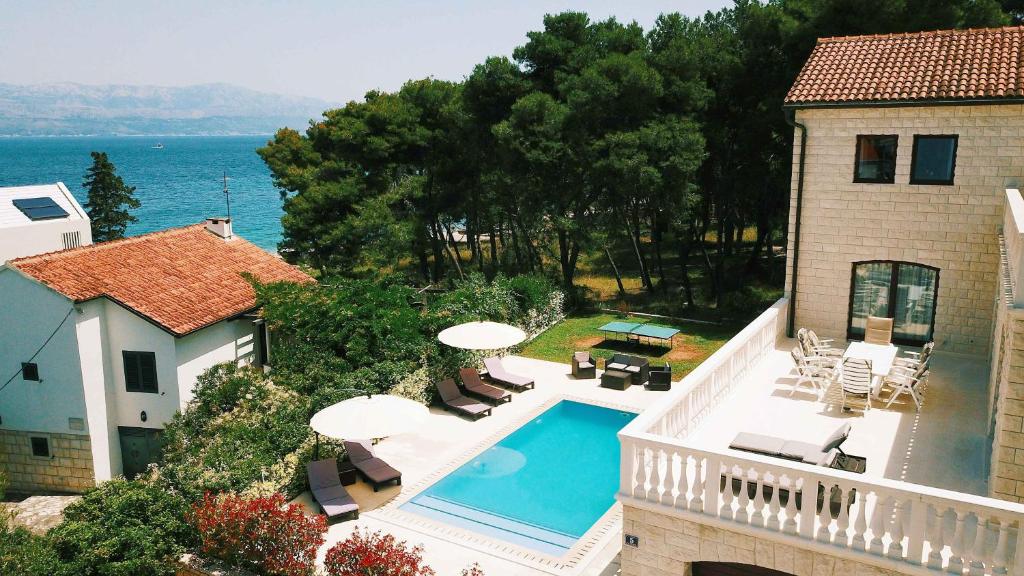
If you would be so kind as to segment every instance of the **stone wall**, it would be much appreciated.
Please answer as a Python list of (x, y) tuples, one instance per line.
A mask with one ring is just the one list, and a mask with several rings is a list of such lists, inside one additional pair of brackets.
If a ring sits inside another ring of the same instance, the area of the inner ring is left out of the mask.
[[(0, 430), (0, 466), (7, 474), (9, 482), (8, 490), (14, 492), (63, 492), (80, 493), (95, 485), (89, 436), (53, 433), (37, 433), (7, 430)], [(41, 436), (49, 438), (49, 446), (52, 459), (33, 456), (30, 441), (31, 436)]]
[[(996, 296), (999, 259), (999, 235), (1006, 185), (1019, 183), (1024, 175), (1024, 108), (1020, 105), (978, 105), (814, 109), (798, 110), (796, 119), (807, 126), (807, 149), (804, 184), (795, 325), (811, 327), (825, 336), (843, 339), (846, 335), (852, 262), (868, 260), (897, 260), (929, 265), (941, 269), (934, 331), (938, 349), (982, 356), (989, 350), (993, 324), (993, 300)], [(908, 185), (914, 134), (959, 134), (954, 185)], [(899, 136), (894, 184), (853, 183), (856, 141), (858, 134), (895, 134)], [(799, 131), (795, 129), (789, 243), (789, 253), (792, 258), (800, 147)], [(792, 259), (787, 271), (786, 291), (792, 292)]]
[(623, 533), (639, 536), (639, 547), (623, 546), (621, 560), (622, 576), (690, 576), (692, 563), (700, 561), (740, 563), (758, 566), (800, 576), (887, 576), (901, 573), (844, 558), (751, 536), (624, 505)]
[(992, 497), (1015, 502), (1024, 502), (1024, 398), (1024, 310), (1014, 307), (1014, 288), (1005, 258), (1000, 267), (1001, 287), (1001, 297), (997, 303), (990, 377), (990, 397), (995, 397), (995, 418), (989, 488)]

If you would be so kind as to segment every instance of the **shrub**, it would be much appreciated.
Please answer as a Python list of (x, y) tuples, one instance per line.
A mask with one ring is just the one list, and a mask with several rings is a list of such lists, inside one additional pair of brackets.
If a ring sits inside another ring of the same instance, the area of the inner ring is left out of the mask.
[(195, 540), (195, 534), (184, 520), (188, 507), (184, 499), (166, 487), (147, 482), (116, 479), (104, 483), (84, 494), (81, 500), (65, 508), (63, 522), (52, 530), (49, 535), (61, 560), (73, 574), (85, 576), (95, 575), (114, 576), (170, 576), (175, 572), (170, 562), (184, 552)]
[(23, 527), (14, 527), (9, 524), (6, 510), (0, 510), (0, 574), (26, 576), (70, 576), (74, 573), (62, 563), (56, 552), (48, 539), (34, 534)]
[(162, 460), (157, 468), (157, 475), (178, 490), (191, 502), (199, 501), (205, 492), (247, 492), (261, 494), (283, 490), (290, 496), (302, 491), (304, 484), (304, 473), (299, 452), (312, 446), (314, 433), (308, 428), (309, 400), (294, 392), (273, 384), (258, 370), (237, 367), (232, 363), (214, 366), (199, 377), (193, 401), (167, 425), (163, 436), (165, 444)]
[(357, 528), (350, 537), (329, 549), (326, 555), (324, 566), (328, 576), (432, 576), (436, 573), (422, 562), (422, 546), (408, 547), (406, 542), (397, 540), (394, 536), (377, 531), (372, 533)]
[(313, 573), (317, 551), (324, 542), (324, 534), (327, 529), (326, 519), (321, 515), (307, 517), (300, 506), (286, 503), (281, 494), (249, 499), (234, 495), (214, 496), (208, 493), (189, 513), (189, 520), (201, 536), (201, 553), (231, 565), (269, 576), (305, 576)]

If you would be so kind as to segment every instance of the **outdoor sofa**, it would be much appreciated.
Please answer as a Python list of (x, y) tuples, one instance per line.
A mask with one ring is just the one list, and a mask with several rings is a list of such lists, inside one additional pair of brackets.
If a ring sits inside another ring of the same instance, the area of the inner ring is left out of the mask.
[(478, 371), (472, 368), (461, 368), (459, 373), (464, 389), (470, 393), (496, 403), (510, 402), (512, 398), (512, 394), (506, 390), (492, 386), (483, 382)]
[(449, 409), (464, 415), (470, 416), (476, 419), (490, 415), (492, 407), (479, 402), (463, 395), (453, 379), (449, 378), (435, 384), (443, 404)]
[(588, 379), (596, 378), (596, 361), (590, 353), (585, 351), (578, 351), (574, 353), (572, 361), (572, 374), (575, 378)]
[(637, 385), (645, 384), (649, 379), (649, 362), (646, 358), (624, 354), (617, 353), (605, 361), (605, 370), (616, 370), (626, 372), (632, 375), (632, 384)]
[(346, 452), (351, 463), (367, 482), (372, 484), (375, 492), (384, 484), (395, 481), (397, 485), (401, 485), (401, 473), (379, 458), (374, 455), (370, 440), (353, 441), (345, 440), (344, 444)]
[(359, 512), (359, 506), (349, 494), (341, 483), (336, 458), (313, 461), (307, 464), (307, 474), (311, 492), (322, 511), (329, 519), (354, 513), (354, 518), (358, 520)]
[(484, 360), (484, 364), (487, 371), (488, 378), (494, 382), (511, 388), (517, 392), (534, 388), (534, 380), (528, 377), (510, 373), (506, 371), (498, 357), (491, 357)]

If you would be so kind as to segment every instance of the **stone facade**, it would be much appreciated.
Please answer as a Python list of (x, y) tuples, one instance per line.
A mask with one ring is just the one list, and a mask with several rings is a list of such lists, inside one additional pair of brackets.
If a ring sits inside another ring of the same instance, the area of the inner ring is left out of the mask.
[[(1006, 186), (1018, 184), (1024, 177), (1024, 107), (1017, 105), (991, 105), (880, 107), (797, 110), (796, 120), (807, 127), (807, 135), (795, 325), (811, 327), (824, 336), (842, 339), (846, 336), (852, 262), (868, 260), (896, 260), (929, 265), (940, 269), (934, 334), (938, 349), (983, 356), (990, 349), (999, 262), (999, 235)], [(909, 185), (914, 134), (959, 134), (954, 185)], [(859, 134), (895, 134), (899, 136), (894, 184), (853, 183), (856, 141)], [(788, 254), (793, 255), (796, 197), (800, 152), (800, 132), (795, 130)], [(786, 292), (792, 292), (792, 260), (787, 271)]]
[[(52, 433), (40, 433), (6, 430), (0, 430), (0, 467), (6, 472), (9, 482), (9, 490), (13, 492), (63, 492), (80, 493), (95, 485), (91, 447), (89, 436)], [(51, 458), (33, 456), (30, 439), (34, 435), (48, 438)]]
[(1003, 261), (1000, 267), (1002, 283), (1001, 298), (997, 304), (990, 378), (990, 397), (995, 398), (995, 417), (990, 474), (990, 496), (1014, 502), (1024, 502), (1024, 430), (1021, 425), (1024, 420), (1024, 310), (1014, 306), (1014, 290), (1007, 262)]
[(901, 573), (853, 560), (751, 536), (629, 506), (624, 506), (623, 533), (640, 536), (639, 547), (622, 546), (622, 576), (690, 576), (693, 562), (727, 562), (754, 565), (800, 576), (888, 576)]

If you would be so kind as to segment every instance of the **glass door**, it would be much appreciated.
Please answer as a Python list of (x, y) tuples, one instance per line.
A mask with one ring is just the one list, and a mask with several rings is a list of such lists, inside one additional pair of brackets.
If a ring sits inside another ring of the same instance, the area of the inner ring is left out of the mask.
[(851, 286), (848, 332), (848, 339), (863, 339), (867, 316), (894, 318), (893, 341), (899, 344), (920, 345), (932, 340), (939, 269), (907, 262), (872, 261), (854, 263)]

